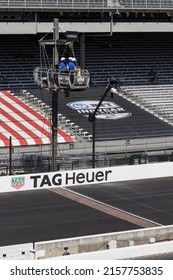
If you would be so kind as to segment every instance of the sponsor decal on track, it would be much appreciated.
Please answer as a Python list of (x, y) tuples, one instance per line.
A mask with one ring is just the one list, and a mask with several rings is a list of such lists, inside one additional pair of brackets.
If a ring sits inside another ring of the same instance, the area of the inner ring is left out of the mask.
[[(96, 114), (96, 117), (99, 119), (115, 120), (129, 117), (131, 114), (130, 112), (126, 112), (122, 107), (117, 104), (113, 102), (107, 101), (103, 101)], [(99, 102), (99, 100), (87, 100), (85, 101), (76, 101), (68, 103), (67, 106), (68, 106), (72, 109), (77, 111), (77, 112), (85, 117), (88, 117), (89, 113), (93, 113), (95, 110)]]

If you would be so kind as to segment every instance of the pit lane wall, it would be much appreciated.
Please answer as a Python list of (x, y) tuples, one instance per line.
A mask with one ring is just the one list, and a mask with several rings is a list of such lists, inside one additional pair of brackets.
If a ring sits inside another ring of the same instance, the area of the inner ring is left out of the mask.
[(145, 164), (137, 165), (110, 167), (103, 168), (97, 169), (86, 169), (66, 171), (61, 171), (45, 173), (36, 173), (32, 174), (20, 175), (4, 176), (0, 177), (0, 193), (9, 192), (23, 191), (28, 190), (34, 190), (50, 188), (59, 187), (68, 187), (78, 185), (83, 186), (81, 185), (96, 184), (114, 182), (132, 180), (165, 177), (169, 177), (173, 176), (173, 162), (165, 162), (163, 163)]

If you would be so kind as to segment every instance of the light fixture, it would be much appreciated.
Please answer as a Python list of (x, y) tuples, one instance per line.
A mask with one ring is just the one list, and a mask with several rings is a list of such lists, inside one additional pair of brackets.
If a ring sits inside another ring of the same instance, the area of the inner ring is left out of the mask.
[(115, 14), (120, 15), (120, 13), (118, 9), (117, 9), (115, 13)]

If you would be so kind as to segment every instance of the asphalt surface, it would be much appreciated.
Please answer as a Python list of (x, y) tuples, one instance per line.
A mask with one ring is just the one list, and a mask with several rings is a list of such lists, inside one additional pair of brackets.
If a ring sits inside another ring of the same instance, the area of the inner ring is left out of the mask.
[(93, 185), (78, 187), (78, 186), (69, 188), (74, 191), (112, 206), (134, 214), (150, 220), (165, 226), (173, 224), (173, 203), (172, 205), (173, 197), (173, 176), (168, 178), (162, 178), (152, 179), (138, 180), (119, 182), (97, 185)]
[(27, 191), (15, 193), (0, 194), (0, 246), (32, 242), (75, 237), (89, 235), (113, 232), (122, 231), (130, 229), (136, 229), (140, 227), (111, 216), (71, 200), (63, 197), (47, 190), (35, 190), (33, 191)]
[[(28, 191), (0, 194), (0, 246), (32, 242), (75, 237), (97, 234), (114, 232), (137, 229), (141, 227), (136, 225), (104, 213), (59, 195), (48, 190), (36, 190), (32, 191)], [(131, 181), (94, 185), (70, 187), (69, 189), (97, 200), (145, 218), (163, 225), (173, 224), (173, 209), (172, 205), (173, 197), (173, 177), (169, 178)]]

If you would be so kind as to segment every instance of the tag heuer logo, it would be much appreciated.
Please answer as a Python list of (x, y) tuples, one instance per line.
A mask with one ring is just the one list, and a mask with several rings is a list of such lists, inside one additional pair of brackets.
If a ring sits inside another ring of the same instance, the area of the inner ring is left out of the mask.
[(17, 189), (18, 189), (24, 186), (25, 182), (25, 181), (24, 177), (19, 177), (15, 178), (12, 178), (11, 185), (13, 187)]

